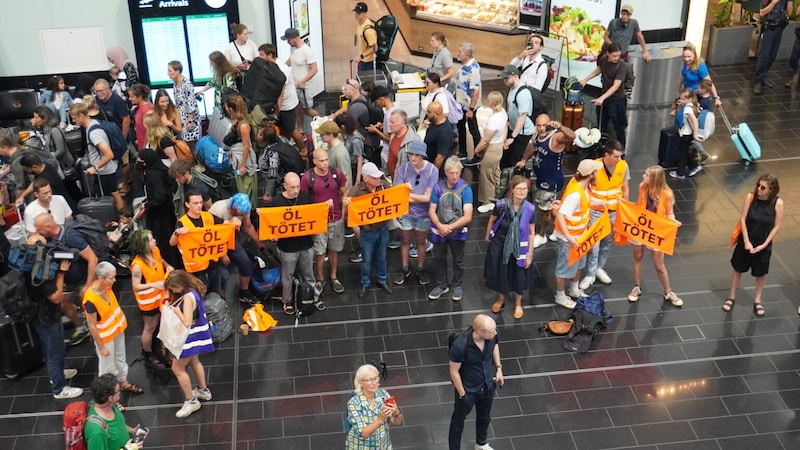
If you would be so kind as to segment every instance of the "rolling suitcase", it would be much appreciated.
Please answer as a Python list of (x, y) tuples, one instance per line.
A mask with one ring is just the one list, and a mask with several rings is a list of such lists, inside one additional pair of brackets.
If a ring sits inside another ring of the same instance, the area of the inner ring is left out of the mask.
[(104, 196), (103, 190), (100, 181), (99, 175), (97, 175), (97, 183), (100, 193), (100, 197), (95, 197), (92, 193), (92, 184), (84, 171), (82, 181), (84, 194), (88, 196), (83, 198), (78, 202), (77, 209), (77, 214), (84, 214), (97, 220), (105, 226), (107, 223), (117, 221), (118, 217), (116, 211), (114, 198), (108, 196)]
[(24, 323), (16, 323), (4, 313), (0, 313), (0, 370), (8, 379), (15, 380), (43, 364), (43, 359), (39, 337), (31, 325)]
[(658, 157), (659, 165), (665, 168), (671, 168), (677, 166), (680, 156), (680, 138), (678, 134), (678, 128), (674, 126), (671, 127), (663, 128), (660, 132), (659, 146), (658, 151)]
[[(571, 105), (564, 103), (562, 111), (562, 124), (567, 127), (573, 130), (576, 130), (583, 127), (584, 104)], [(579, 150), (571, 141), (564, 150), (570, 152)]]
[(731, 139), (745, 164), (748, 165), (761, 157), (761, 148), (756, 138), (746, 123), (740, 123), (737, 127), (732, 127), (730, 122), (721, 105), (718, 109), (731, 135)]

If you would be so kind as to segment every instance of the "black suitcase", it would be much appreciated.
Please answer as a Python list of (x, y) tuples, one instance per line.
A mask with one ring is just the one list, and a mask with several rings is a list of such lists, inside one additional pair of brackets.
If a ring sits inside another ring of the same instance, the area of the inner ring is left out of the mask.
[(673, 126), (665, 128), (660, 131), (660, 135), (658, 153), (658, 157), (659, 165), (665, 168), (671, 168), (677, 166), (680, 156), (680, 138), (678, 134), (678, 128)]
[(84, 214), (97, 220), (104, 225), (110, 222), (117, 221), (118, 217), (116, 211), (115, 202), (113, 198), (109, 196), (103, 196), (102, 188), (98, 174), (97, 179), (97, 183), (101, 196), (96, 198), (92, 194), (93, 184), (84, 171), (83, 173), (82, 182), (84, 194), (88, 196), (83, 198), (78, 202), (77, 209), (77, 214)]
[(9, 316), (0, 311), (0, 371), (8, 379), (15, 380), (37, 368), (44, 363), (41, 349), (41, 345), (38, 335), (31, 325), (24, 323), (14, 323)]

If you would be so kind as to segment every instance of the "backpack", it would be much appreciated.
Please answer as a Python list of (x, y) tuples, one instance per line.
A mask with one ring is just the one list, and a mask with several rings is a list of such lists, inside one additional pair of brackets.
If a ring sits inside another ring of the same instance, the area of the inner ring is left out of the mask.
[(98, 124), (90, 126), (87, 130), (87, 140), (94, 145), (89, 138), (89, 136), (93, 130), (99, 128), (104, 131), (107, 136), (110, 147), (116, 160), (120, 160), (127, 150), (128, 146), (127, 141), (120, 127), (114, 122), (101, 120), (97, 120)]
[(282, 174), (292, 172), (299, 174), (306, 170), (306, 163), (298, 150), (282, 138), (280, 136), (276, 145), (279, 159), (279, 167)]
[(446, 224), (452, 223), (463, 216), (463, 209), (462, 194), (468, 184), (464, 182), (460, 186), (455, 189), (447, 189), (446, 180), (440, 180), (435, 187), (439, 196), (438, 204), (436, 211), (438, 217), (441, 223)]
[[(339, 186), (339, 174), (343, 175), (340, 168), (335, 167), (329, 169), (332, 178), (337, 187)], [(313, 168), (308, 170), (310, 179), (309, 182), (309, 194), (313, 193), (314, 184), (315, 186), (316, 174)]]
[[(554, 75), (554, 71), (550, 65), (546, 60), (542, 60), (537, 66), (536, 71), (537, 74), (543, 64), (546, 65), (546, 77), (542, 87), (541, 92), (545, 92), (549, 86), (549, 85), (552, 80)], [(520, 66), (518, 68), (520, 77), (527, 69), (531, 67), (532, 63), (524, 67)]]
[(193, 178), (204, 184), (209, 188), (209, 192), (212, 202), (215, 202), (219, 200), (229, 198), (230, 196), (226, 194), (223, 188), (218, 181), (193, 167), (192, 166), (191, 173)]
[(625, 96), (630, 99), (632, 91), (635, 81), (635, 75), (633, 65), (627, 61), (621, 60), (624, 65), (626, 72), (626, 77), (624, 82), (622, 86), (625, 92)]
[(576, 105), (583, 104), (582, 87), (576, 76), (571, 76), (566, 78), (562, 86), (562, 92), (565, 104), (573, 106)]
[(76, 214), (72, 220), (67, 220), (64, 225), (64, 237), (71, 230), (77, 230), (87, 242), (97, 257), (99, 261), (111, 261), (109, 244), (105, 226), (95, 219), (85, 214)]
[(384, 111), (373, 102), (365, 100), (362, 96), (352, 102), (354, 103), (362, 103), (367, 107), (369, 115), (369, 124), (383, 123), (384, 119)]
[(508, 167), (501, 170), (500, 178), (498, 183), (495, 187), (495, 200), (502, 199), (506, 195), (511, 178), (515, 175), (515, 167), (511, 166), (513, 167)]
[(294, 278), (293, 300), (295, 308), (296, 322), (297, 324), (297, 319), (311, 315), (315, 310), (314, 306), (315, 296), (314, 290), (308, 283), (302, 282), (297, 278)]
[(62, 424), (64, 434), (66, 450), (86, 450), (87, 446), (84, 437), (84, 426), (87, 421), (93, 423), (102, 427), (108, 437), (108, 425), (99, 416), (95, 415), (89, 416), (89, 403), (82, 401), (76, 401), (68, 404), (63, 413)]
[(376, 60), (380, 62), (389, 61), (389, 55), (398, 31), (397, 17), (391, 15), (387, 15), (378, 19), (373, 25), (369, 25), (364, 28), (362, 32), (362, 37), (367, 43), (366, 34), (367, 29), (375, 29), (377, 36), (377, 44), (378, 48), (376, 52)]
[(452, 348), (456, 340), (463, 336), (465, 338), (460, 340), (459, 345), (462, 345), (461, 343), (462, 341), (465, 348), (466, 346), (466, 337), (467, 333), (471, 333), (473, 329), (472, 325), (467, 325), (464, 329), (451, 331), (448, 335), (448, 355), (451, 348)]
[(268, 293), (273, 289), (281, 286), (281, 278), (282, 270), (280, 260), (269, 250), (262, 252), (255, 250), (247, 249), (253, 269), (253, 273), (250, 280), (250, 286), (255, 291), (262, 294)]
[[(463, 117), (463, 112), (460, 104), (456, 100), (454, 96), (449, 91), (445, 90), (445, 95), (447, 99), (448, 109), (448, 121), (452, 124), (457, 124)], [(436, 97), (441, 92), (437, 92), (433, 97), (433, 101), (435, 101)]]
[(698, 116), (698, 120), (699, 126), (698, 135), (702, 140), (706, 140), (710, 138), (714, 134), (715, 130), (715, 115), (713, 111), (707, 110), (701, 110)]
[(30, 278), (31, 282), (35, 287), (40, 285), (46, 280), (50, 280), (55, 278), (60, 260), (66, 259), (62, 257), (58, 259), (54, 257), (56, 252), (64, 252), (73, 254), (71, 259), (79, 258), (77, 251), (68, 248), (61, 242), (53, 241), (46, 244), (39, 243), (33, 244), (28, 244), (24, 243), (11, 249), (8, 254), (8, 266), (14, 271), (22, 273), (30, 273)]
[(209, 327), (213, 343), (221, 343), (231, 336), (233, 332), (233, 321), (227, 303), (215, 292), (209, 292), (202, 301), (205, 308), (207, 317), (209, 322)]
[(594, 339), (605, 326), (605, 322), (601, 316), (589, 312), (583, 309), (577, 307), (569, 314), (568, 319), (573, 321), (572, 327), (565, 338), (562, 345), (564, 349), (571, 352), (583, 354), (589, 350)]
[(527, 90), (530, 94), (532, 103), (532, 109), (528, 115), (528, 119), (535, 123), (535, 119), (538, 115), (547, 113), (547, 111), (544, 107), (543, 103), (541, 102), (540, 95), (534, 92), (534, 89), (526, 85), (521, 85), (515, 94), (513, 101), (514, 106), (518, 109), (517, 99), (519, 95), (523, 90)]
[(196, 153), (197, 158), (205, 167), (219, 172), (232, 170), (229, 158), (229, 152), (224, 149), (210, 136), (203, 136), (198, 142), (196, 146)]
[(177, 157), (187, 160), (194, 165), (195, 163), (195, 159), (192, 151), (190, 147), (186, 141), (178, 139), (172, 139), (173, 147), (175, 151)]
[(27, 273), (12, 270), (0, 278), (0, 309), (16, 323), (28, 323), (33, 320), (38, 310), (38, 306), (28, 293), (27, 286)]

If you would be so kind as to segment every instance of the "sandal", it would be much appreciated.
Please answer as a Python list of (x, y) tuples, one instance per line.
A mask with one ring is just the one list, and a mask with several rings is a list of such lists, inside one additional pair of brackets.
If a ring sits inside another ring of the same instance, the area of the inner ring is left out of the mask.
[(295, 315), (296, 311), (294, 307), (291, 303), (283, 303), (283, 312), (287, 315), (291, 316)]
[(120, 390), (126, 392), (128, 392), (132, 394), (140, 394), (144, 393), (144, 388), (136, 384), (128, 383), (128, 385), (126, 386), (120, 386)]
[(491, 308), (491, 311), (496, 314), (500, 313), (501, 311), (504, 307), (505, 301), (501, 301), (499, 300), (495, 302), (494, 303)]
[(761, 317), (765, 315), (766, 311), (762, 304), (760, 303), (754, 303), (753, 310), (754, 308), (754, 312), (757, 317)]
[(516, 319), (520, 319), (522, 318), (524, 314), (523, 309), (521, 305), (516, 305), (515, 308), (513, 315), (513, 318)]
[(326, 305), (324, 301), (322, 300), (318, 300), (318, 301), (313, 303), (314, 308), (318, 311), (323, 311), (326, 309)]
[(730, 312), (733, 309), (734, 305), (735, 299), (731, 298), (727, 298), (723, 304), (722, 306), (722, 310), (726, 312)]

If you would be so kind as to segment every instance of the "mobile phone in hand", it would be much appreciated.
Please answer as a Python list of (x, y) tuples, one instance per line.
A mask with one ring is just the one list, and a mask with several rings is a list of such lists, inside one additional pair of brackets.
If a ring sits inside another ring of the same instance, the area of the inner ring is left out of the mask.
[(394, 397), (395, 396), (390, 396), (385, 400), (385, 404), (388, 406), (396, 407), (396, 401)]

